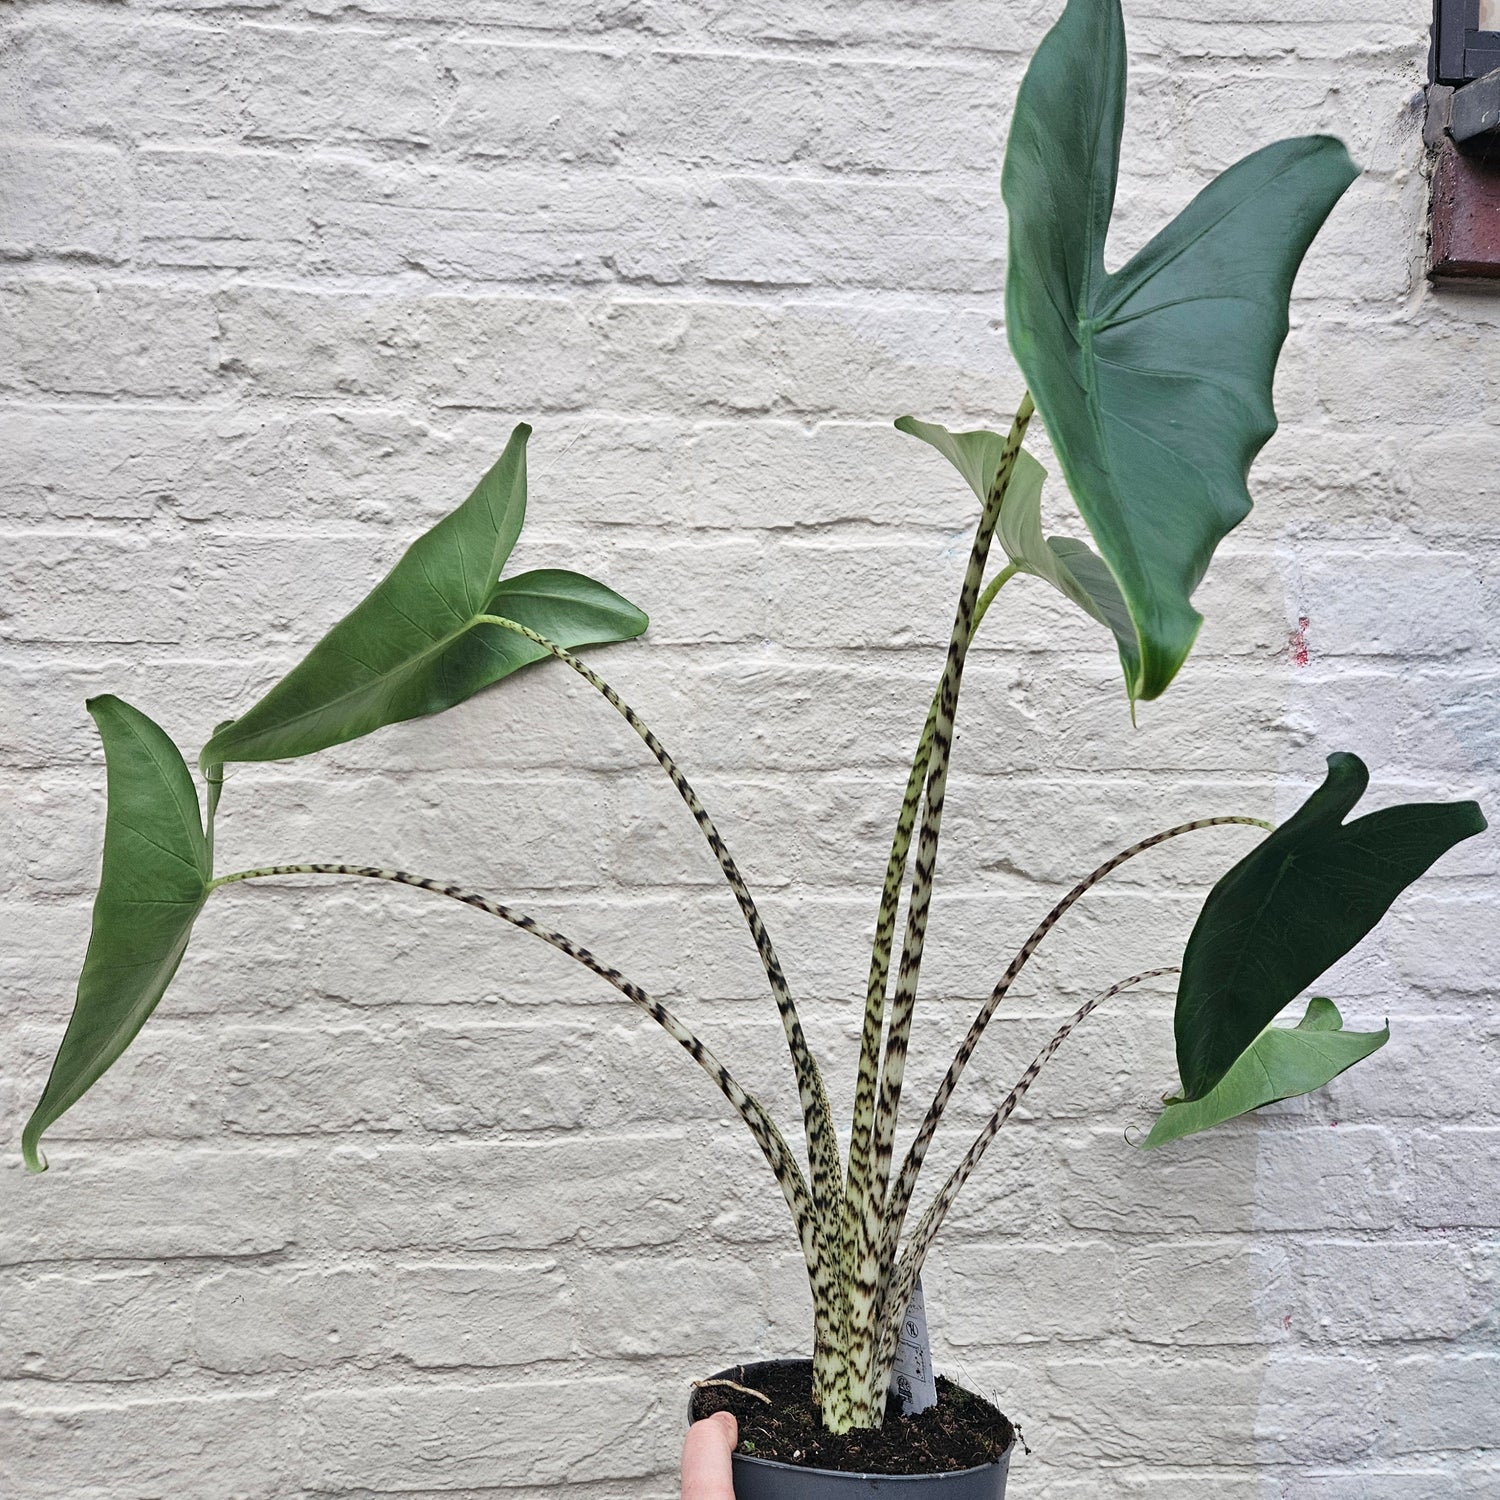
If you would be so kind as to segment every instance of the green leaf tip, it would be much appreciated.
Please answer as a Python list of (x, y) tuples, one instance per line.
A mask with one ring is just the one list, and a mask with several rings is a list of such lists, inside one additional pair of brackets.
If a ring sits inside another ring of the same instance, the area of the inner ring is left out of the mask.
[(202, 815), (191, 774), (175, 744), (150, 718), (112, 694), (88, 699), (87, 707), (103, 740), (106, 761), (107, 813), (99, 890), (94, 903), (91, 934), (72, 1013), (41, 1098), (22, 1131), (22, 1153), (28, 1172), (46, 1170), (39, 1143), (44, 1132), (83, 1096), (125, 1050), (156, 1007), (179, 966), (195, 919), (209, 892), (210, 862)]
[[(228, 717), (215, 724), (209, 743), (223, 734), (234, 725), (236, 721), (235, 717)], [(208, 747), (206, 744), (200, 755), (200, 767), (206, 771), (213, 767), (222, 770), (222, 763), (209, 759), (205, 759)]]
[(1140, 1149), (1154, 1149), (1272, 1103), (1312, 1092), (1384, 1046), (1390, 1037), (1388, 1021), (1378, 1033), (1345, 1032), (1338, 1008), (1326, 997), (1313, 997), (1302, 1019), (1294, 1027), (1268, 1025), (1209, 1092), (1197, 1100), (1170, 1099)]
[[(1233, 1075), (1236, 1098), (1247, 1092), (1246, 1071), (1254, 1073), (1267, 1046), (1286, 1051), (1285, 1032), (1266, 1030), (1282, 1011), (1373, 929), (1399, 895), (1454, 845), (1485, 830), (1486, 822), (1475, 802), (1405, 804), (1381, 809), (1350, 822), (1344, 821), (1368, 788), (1369, 772), (1358, 756), (1338, 751), (1328, 756), (1326, 779), (1293, 814), (1217, 882), (1206, 899), (1184, 953), (1174, 1021), (1182, 1095), (1170, 1108), (1217, 1098), (1214, 1110), (1222, 1107), (1221, 1085)], [(1333, 1031), (1331, 1002), (1315, 1000), (1298, 1031)]]
[(1006, 331), (1080, 512), (1123, 597), (1132, 627), (1119, 649), (1131, 699), (1154, 699), (1168, 687), (1195, 643), (1203, 619), (1189, 602), (1219, 542), (1251, 509), (1246, 480), (1251, 462), (1276, 427), (1270, 387), (1287, 329), (1291, 284), (1314, 234), (1358, 173), (1341, 142), (1320, 135), (1276, 142), (1223, 172), (1118, 272), (1105, 272), (1104, 250), (1115, 198), (1125, 102), (1126, 50), (1120, 0), (1071, 0), (1039, 47), (1019, 89), (1002, 178), (1010, 235), (1006, 296)]
[(550, 654), (515, 632), (479, 622), (483, 615), (503, 615), (568, 648), (633, 639), (647, 629), (648, 618), (628, 600), (581, 574), (553, 568), (502, 580), (501, 574), (524, 525), (527, 498), (526, 443), (532, 428), (517, 424), (503, 453), (464, 502), (414, 541), (386, 578), (328, 632), (309, 654), (244, 714), (218, 730), (200, 754), (200, 765), (297, 757), (352, 740), (394, 723), (441, 712)]

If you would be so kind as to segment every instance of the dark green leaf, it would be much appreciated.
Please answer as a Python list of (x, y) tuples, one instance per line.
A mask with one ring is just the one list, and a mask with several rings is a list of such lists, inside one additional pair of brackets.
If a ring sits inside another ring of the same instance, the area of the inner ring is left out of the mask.
[(1354, 948), (1383, 916), (1397, 896), (1453, 845), (1484, 830), (1485, 820), (1474, 802), (1409, 804), (1382, 809), (1346, 824), (1342, 821), (1365, 792), (1369, 773), (1357, 756), (1330, 754), (1326, 781), (1292, 817), (1221, 878), (1206, 900), (1184, 953), (1175, 1016), (1177, 1057), (1185, 1099), (1198, 1100), (1216, 1086), (1270, 1021), (1340, 958)]
[(1303, 1018), (1295, 1027), (1267, 1026), (1206, 1095), (1196, 1100), (1169, 1100), (1142, 1146), (1148, 1150), (1206, 1129), (1270, 1103), (1314, 1091), (1385, 1044), (1389, 1037), (1388, 1026), (1377, 1032), (1361, 1033), (1343, 1031), (1342, 1017), (1331, 1001), (1318, 996), (1312, 999)]
[(92, 931), (72, 1014), (41, 1099), (23, 1130), (23, 1153), (29, 1170), (45, 1169), (39, 1149), (40, 1136), (96, 1082), (126, 1048), (153, 1011), (180, 964), (193, 923), (206, 898), (211, 871), (198, 800), (189, 771), (175, 745), (155, 722), (114, 696), (102, 696), (87, 704), (104, 741), (108, 803), (100, 887), (94, 904)]
[(531, 429), (517, 426), (503, 454), (466, 501), (413, 543), (390, 574), (247, 713), (216, 733), (199, 757), (202, 764), (296, 757), (360, 737), (386, 725), (447, 709), (547, 653), (499, 627), (475, 625), (477, 617), (507, 607), (513, 617), (565, 645), (596, 644), (638, 636), (647, 626), (646, 616), (610, 590), (577, 574), (548, 570), (501, 583), (498, 578), (523, 525), (526, 499), (525, 443)]
[(1251, 508), (1245, 481), (1251, 461), (1275, 429), (1270, 384), (1286, 332), (1289, 292), (1298, 266), (1316, 231), (1357, 173), (1340, 142), (1323, 136), (1283, 141), (1254, 153), (1221, 175), (1120, 271), (1106, 275), (1103, 256), (1115, 192), (1124, 104), (1126, 54), (1119, 0), (1073, 0), (1037, 51), (1019, 93), (1004, 168), (1003, 193), (1010, 214), (1007, 331), (1076, 503), (1125, 601), (1133, 626), (1120, 648), (1131, 698), (1155, 698), (1166, 688), (1188, 654), (1202, 620), (1189, 602), (1217, 543)]
[[(1008, 557), (1019, 569), (1046, 580), (1095, 619), (1108, 626), (1122, 642), (1134, 642), (1133, 629), (1115, 581), (1105, 565), (1086, 544), (1066, 538), (1044, 538), (1041, 516), (1041, 495), (1047, 471), (1024, 449), (1018, 456), (995, 531)], [(954, 433), (940, 425), (905, 417), (898, 419), (895, 427), (929, 444), (949, 459), (983, 503), (988, 498), (1001, 462), (1006, 439), (986, 430)]]

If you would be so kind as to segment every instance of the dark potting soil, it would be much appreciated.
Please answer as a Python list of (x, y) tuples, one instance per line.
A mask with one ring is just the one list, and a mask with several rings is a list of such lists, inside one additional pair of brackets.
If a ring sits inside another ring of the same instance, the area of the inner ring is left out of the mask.
[(901, 1416), (898, 1400), (889, 1397), (882, 1427), (834, 1435), (825, 1430), (812, 1400), (812, 1362), (792, 1361), (770, 1368), (736, 1367), (727, 1378), (770, 1397), (771, 1405), (724, 1384), (705, 1383), (694, 1388), (690, 1410), (694, 1421), (722, 1410), (731, 1411), (739, 1423), (739, 1452), (756, 1457), (799, 1466), (848, 1472), (904, 1475), (948, 1472), (980, 1466), (997, 1460), (1016, 1439), (1012, 1423), (991, 1403), (940, 1376), (938, 1380), (938, 1403), (926, 1411), (912, 1416)]

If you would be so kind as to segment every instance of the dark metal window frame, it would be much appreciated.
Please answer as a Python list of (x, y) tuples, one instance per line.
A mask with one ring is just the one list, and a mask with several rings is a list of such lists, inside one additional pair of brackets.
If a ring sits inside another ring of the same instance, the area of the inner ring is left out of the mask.
[(1500, 32), (1479, 30), (1479, 0), (1435, 0), (1435, 11), (1431, 68), (1433, 81), (1456, 86), (1481, 77), (1500, 68)]

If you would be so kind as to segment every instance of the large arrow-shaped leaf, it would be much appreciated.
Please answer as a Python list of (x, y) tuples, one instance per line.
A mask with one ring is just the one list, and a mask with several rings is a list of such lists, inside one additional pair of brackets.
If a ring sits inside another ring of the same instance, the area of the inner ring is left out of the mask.
[(193, 780), (176, 746), (151, 719), (114, 696), (102, 696), (87, 704), (104, 741), (108, 803), (100, 887), (94, 904), (92, 930), (72, 1014), (41, 1099), (23, 1130), (23, 1155), (30, 1171), (45, 1169), (39, 1148), (41, 1135), (96, 1082), (128, 1046), (157, 1005), (181, 962), (194, 921), (206, 898), (212, 871)]
[[(1024, 449), (1017, 457), (995, 531), (1007, 556), (1020, 570), (1044, 579), (1115, 633), (1123, 649), (1134, 641), (1134, 631), (1116, 582), (1100, 558), (1084, 543), (1061, 537), (1044, 537), (1041, 518), (1041, 495), (1047, 471)], [(895, 427), (929, 444), (950, 460), (982, 502), (987, 499), (1000, 467), (1006, 439), (987, 430), (954, 433), (939, 424), (923, 422), (908, 416), (896, 420)]]
[(1301, 808), (1217, 882), (1205, 902), (1184, 954), (1175, 1015), (1176, 1047), (1184, 1098), (1196, 1101), (1215, 1088), (1273, 1019), (1374, 927), (1398, 895), (1453, 845), (1484, 830), (1486, 823), (1475, 802), (1398, 805), (1343, 823), (1368, 786), (1368, 770), (1356, 756), (1338, 752), (1328, 757), (1328, 778)]
[(1283, 141), (1255, 153), (1222, 174), (1116, 274), (1105, 274), (1104, 251), (1115, 192), (1124, 104), (1126, 55), (1119, 0), (1072, 0), (1035, 55), (1018, 95), (1002, 179), (1010, 236), (1006, 305), (1008, 335), (1083, 518), (1123, 595), (1134, 627), (1120, 650), (1131, 698), (1153, 699), (1165, 689), (1187, 656), (1202, 620), (1189, 601), (1218, 542), (1250, 509), (1246, 478), (1251, 461), (1276, 428), (1270, 393), (1275, 363), (1286, 334), (1291, 284), (1308, 244), (1356, 172), (1340, 142), (1321, 136)]
[(388, 576), (247, 713), (216, 732), (199, 757), (203, 764), (296, 757), (360, 737), (388, 724), (440, 712), (548, 654), (540, 647), (504, 628), (475, 623), (484, 614), (502, 614), (569, 648), (629, 639), (645, 631), (647, 616), (605, 586), (576, 573), (550, 569), (500, 582), (499, 575), (522, 528), (526, 502), (525, 444), (531, 429), (517, 426), (503, 454), (464, 503), (414, 542)]
[(1314, 1091), (1384, 1045), (1389, 1038), (1388, 1025), (1377, 1032), (1361, 1033), (1343, 1031), (1342, 1017), (1330, 999), (1313, 997), (1302, 1020), (1294, 1027), (1267, 1026), (1208, 1093), (1198, 1100), (1169, 1100), (1142, 1146), (1147, 1150), (1207, 1129), (1270, 1103)]

